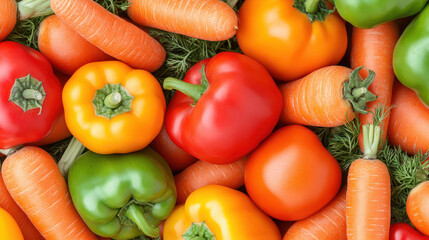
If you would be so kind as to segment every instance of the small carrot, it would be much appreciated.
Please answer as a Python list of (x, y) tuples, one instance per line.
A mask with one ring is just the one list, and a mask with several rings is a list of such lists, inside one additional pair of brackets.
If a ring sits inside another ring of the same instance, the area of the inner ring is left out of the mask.
[[(394, 49), (399, 37), (399, 33), (398, 28), (395, 22), (390, 22), (371, 29), (360, 29), (355, 27), (353, 28), (351, 52), (351, 67), (355, 68), (359, 66), (365, 66), (375, 72), (375, 78), (369, 88), (367, 89), (379, 97), (376, 100), (368, 103), (368, 111), (375, 112), (376, 107), (384, 106), (385, 111), (386, 110), (390, 109), (393, 85), (395, 77), (392, 64), (393, 54)], [(362, 125), (369, 123), (374, 123), (373, 118), (374, 114), (360, 114), (359, 118)], [(382, 123), (383, 142), (386, 138), (388, 125), (389, 125), (389, 115), (387, 114)], [(361, 149), (363, 150), (363, 143), (362, 132), (359, 136), (359, 141)], [(368, 72), (364, 71), (360, 71), (361, 78), (365, 78), (368, 76)]]
[(348, 240), (388, 240), (389, 236), (391, 213), (390, 200), (391, 202), (391, 192), (390, 177), (388, 169), (384, 163), (376, 159), (377, 149), (378, 151), (381, 135), (381, 130), (380, 126), (368, 125), (363, 125), (364, 151), (364, 157), (356, 160), (351, 164), (348, 175), (346, 202), (346, 214), (347, 234)]
[(368, 91), (368, 87), (371, 83), (374, 77), (374, 73), (369, 69), (370, 75), (363, 81), (358, 73), (362, 67), (356, 68), (354, 71), (348, 68), (340, 66), (330, 66), (318, 70), (298, 80), (280, 85), (280, 89), (283, 97), (283, 109), (280, 118), (280, 124), (284, 125), (289, 124), (296, 124), (325, 127), (333, 127), (342, 125), (347, 122), (354, 119), (354, 111), (361, 113), (366, 114), (366, 103), (375, 100), (377, 97)]
[(51, 15), (42, 21), (39, 27), (38, 42), (38, 46), (41, 53), (46, 56), (55, 69), (65, 74), (71, 75), (78, 69), (87, 63), (101, 61), (111, 60), (114, 59), (87, 41), (71, 28), (60, 20), (56, 15)]
[(17, 6), (15, 0), (1, 0), (0, 3), (0, 17), (1, 15), (0, 24), (0, 41), (1, 41), (6, 38), (8, 34), (12, 31), (16, 23), (17, 17)]
[(244, 169), (247, 158), (242, 158), (237, 161), (226, 165), (216, 165), (202, 161), (198, 161), (188, 167), (174, 177), (177, 191), (177, 204), (181, 204), (185, 202), (187, 198), (192, 192), (201, 187), (212, 184), (220, 185), (236, 189), (244, 185)]
[(419, 99), (415, 92), (401, 84), (399, 81), (395, 81), (393, 90), (392, 103), (395, 107), (391, 110), (390, 121), (388, 131), (388, 137), (389, 143), (395, 146), (399, 146), (410, 154), (415, 154), (419, 151), (426, 153), (429, 149), (429, 110)]
[(331, 239), (340, 240), (347, 240), (346, 227), (346, 188), (343, 188), (331, 202), (315, 214), (305, 219), (295, 222), (287, 232), (282, 240), (333, 240)]
[(0, 207), (7, 211), (16, 221), (23, 235), (25, 240), (43, 240), (43, 238), (25, 214), (21, 209), (15, 202), (12, 197), (9, 193), (4, 183), (2, 176), (0, 174)]
[(181, 34), (196, 38), (213, 41), (226, 40), (234, 36), (237, 30), (238, 18), (234, 10), (229, 5), (224, 2), (217, 0), (159, 0), (155, 1), (151, 0), (130, 0), (131, 4), (127, 11), (130, 18), (135, 22), (144, 26), (147, 26)]
[(114, 14), (109, 12), (101, 6), (91, 0), (51, 0), (51, 8), (60, 19), (74, 30), (85, 39), (109, 55), (133, 67), (147, 70), (152, 72), (159, 68), (163, 63), (165, 59), (166, 53), (163, 47), (154, 39), (140, 28)]
[(429, 210), (428, 206), (429, 200), (429, 181), (425, 181), (416, 186), (409, 194), (407, 199), (406, 208), (407, 214), (412, 224), (422, 233), (427, 236), (429, 236)]
[(40, 148), (36, 147), (24, 147), (6, 158), (2, 167), (2, 175), (6, 186), (9, 192), (15, 201), (25, 213), (46, 240), (55, 240), (59, 239), (66, 240), (92, 240), (97, 238), (88, 228), (78, 214), (73, 205), (66, 183), (53, 159), (47, 152)]

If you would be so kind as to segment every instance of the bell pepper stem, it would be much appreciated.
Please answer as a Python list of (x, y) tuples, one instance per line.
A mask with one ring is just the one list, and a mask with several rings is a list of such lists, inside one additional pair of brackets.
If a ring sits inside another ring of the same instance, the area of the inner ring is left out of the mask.
[(73, 137), (71, 141), (67, 147), (59, 162), (58, 161), (58, 166), (62, 175), (66, 178), (71, 167), (78, 157), (82, 154), (85, 149), (85, 148), (77, 139)]
[(128, 207), (125, 214), (126, 217), (135, 223), (144, 234), (150, 237), (155, 238), (159, 237), (160, 233), (160, 232), (159, 228), (154, 226), (149, 222), (147, 220), (145, 216), (144, 215), (144, 209), (140, 206), (133, 204), (132, 204), (128, 206)]
[(165, 79), (163, 84), (163, 88), (167, 90), (177, 90), (192, 98), (196, 103), (200, 97), (201, 97), (205, 90), (205, 88), (201, 85), (191, 84), (172, 77), (169, 77)]
[(43, 95), (38, 91), (34, 89), (26, 89), (22, 92), (22, 96), (26, 99), (30, 99), (39, 100), (39, 101), (43, 99)]
[(48, 0), (23, 0), (17, 2), (17, 6), (19, 11), (19, 20), (23, 20), (34, 17), (51, 15), (53, 12), (50, 6), (50, 1)]
[(121, 104), (122, 100), (122, 95), (118, 92), (111, 92), (104, 100), (104, 104), (109, 108), (114, 109), (118, 108)]
[(372, 124), (367, 124), (363, 126), (362, 126), (364, 146), (364, 159), (376, 159), (376, 155), (378, 150), (378, 148), (380, 141), (381, 130), (380, 126), (375, 126)]
[(304, 4), (305, 8), (305, 10), (309, 13), (316, 13), (318, 10), (318, 6), (319, 0), (306, 0)]

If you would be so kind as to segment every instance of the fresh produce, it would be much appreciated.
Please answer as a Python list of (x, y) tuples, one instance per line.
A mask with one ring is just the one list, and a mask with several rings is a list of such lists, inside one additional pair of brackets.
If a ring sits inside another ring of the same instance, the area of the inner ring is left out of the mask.
[(86, 40), (114, 58), (118, 59), (135, 68), (144, 69), (152, 72), (159, 68), (165, 60), (165, 51), (161, 45), (149, 35), (139, 28), (116, 15), (111, 13), (96, 3), (91, 0), (51, 0), (51, 7), (60, 20), (61, 20), (73, 29)]
[(39, 28), (38, 39), (38, 46), (41, 53), (47, 57), (52, 64), (54, 68), (63, 73), (68, 75), (72, 75), (79, 68), (88, 63), (100, 61), (112, 60), (114, 59), (87, 41), (83, 38), (69, 26), (61, 21), (56, 15), (51, 15), (42, 21)]
[(269, 240), (281, 240), (280, 232), (274, 222), (266, 215), (243, 193), (223, 186), (215, 185), (209, 185), (198, 189), (189, 196), (184, 205), (177, 207), (165, 222), (163, 240), (175, 240), (179, 239), (184, 240), (207, 239), (224, 239)]
[(135, 70), (123, 63), (116, 61), (96, 62), (88, 64), (78, 70), (70, 79), (65, 86), (63, 92), (63, 99), (66, 122), (71, 133), (86, 147), (92, 151), (100, 154), (127, 153), (139, 150), (147, 146), (157, 135), (162, 127), (165, 110), (165, 101), (160, 84), (150, 73), (144, 70)]
[(165, 118), (165, 125), (169, 136), (177, 146), (201, 160), (215, 164), (227, 164), (235, 161), (249, 153), (264, 139), (270, 134), (277, 122), (281, 111), (281, 95), (275, 83), (263, 66), (247, 56), (231, 52), (223, 52), (210, 59), (203, 60), (192, 67), (185, 77), (184, 81), (172, 78), (164, 79), (164, 89), (174, 89), (179, 90), (170, 101)]
[[(354, 27), (353, 29), (351, 53), (351, 68), (357, 68), (360, 66), (364, 66), (374, 71), (375, 73), (375, 77), (368, 90), (377, 96), (377, 99), (367, 104), (368, 109), (366, 111), (374, 113), (377, 107), (384, 107), (386, 112), (389, 110), (391, 102), (393, 85), (395, 77), (393, 70), (392, 61), (394, 48), (399, 37), (398, 28), (395, 22), (390, 22), (371, 29), (361, 29)], [(361, 124), (374, 124), (374, 114), (360, 114), (359, 116)], [(389, 124), (390, 114), (385, 114), (386, 116), (382, 123), (382, 141), (385, 141)], [(359, 141), (361, 149), (364, 150), (362, 132), (359, 136)], [(361, 78), (367, 78), (369, 73), (366, 71), (360, 71)]]
[(53, 125), (60, 115), (61, 109), (61, 84), (53, 72), (51, 66), (46, 58), (41, 54), (35, 50), (15, 42), (6, 41), (0, 43), (0, 67), (1, 71), (0, 80), (0, 113), (1, 118), (0, 125), (0, 149), (7, 149), (21, 144), (34, 142), (39, 140), (46, 136), (51, 130)]
[[(169, 0), (159, 0), (155, 2), (148, 0), (132, 0), (127, 12), (129, 17), (135, 22), (144, 26), (147, 26), (185, 35), (200, 39), (215, 41), (226, 40), (234, 36), (237, 30), (238, 20), (236, 13), (229, 5), (224, 2), (217, 0), (177, 0), (173, 2)], [(151, 8), (151, 11), (146, 10)]]
[(344, 22), (326, 5), (325, 1), (313, 0), (272, 0), (268, 1), (254, 0), (246, 0), (239, 11), (239, 23), (237, 37), (240, 47), (245, 54), (262, 63), (276, 80), (289, 81), (298, 79), (318, 69), (329, 65), (338, 64), (346, 52), (347, 44), (347, 34)]
[(17, 223), (16, 222), (10, 214), (2, 208), (0, 208), (0, 239), (15, 240), (24, 240), (24, 238)]
[(281, 92), (283, 97), (283, 109), (280, 118), (281, 125), (292, 124), (299, 124), (313, 126), (330, 127), (334, 127), (342, 125), (349, 121), (353, 120), (355, 111), (362, 114), (367, 114), (367, 103), (375, 100), (376, 96), (367, 90), (376, 75), (370, 69), (368, 77), (364, 80), (359, 76), (360, 67), (354, 70), (341, 66), (329, 66), (315, 71), (304, 78), (289, 83), (285, 83), (279, 86)]
[(236, 189), (244, 185), (244, 168), (247, 161), (246, 156), (237, 161), (226, 165), (218, 165), (209, 163), (202, 161), (198, 161), (185, 169), (174, 177), (177, 191), (177, 203), (180, 204), (184, 203), (189, 195), (198, 188), (208, 185), (214, 184)]
[(362, 158), (356, 160), (351, 164), (348, 175), (347, 186), (346, 206), (347, 236), (347, 240), (362, 239), (369, 239), (373, 240), (382, 239), (388, 239), (391, 216), (391, 192), (390, 177), (388, 169), (384, 163), (377, 159), (377, 152), (379, 148), (381, 133), (381, 128), (372, 124), (367, 124), (362, 127), (364, 142), (364, 154)]
[(416, 92), (420, 100), (427, 106), (429, 106), (429, 69), (425, 66), (429, 55), (429, 49), (425, 43), (429, 40), (429, 7), (425, 7), (423, 11), (410, 23), (401, 36), (394, 50), (393, 63), (394, 71), (398, 80), (403, 84)]
[(287, 232), (283, 239), (284, 240), (308, 240), (312, 239), (323, 240), (347, 240), (346, 227), (346, 187), (344, 187), (336, 197), (332, 201), (319, 211), (313, 215), (305, 219), (295, 222)]
[(168, 135), (166, 130), (165, 125), (163, 125), (157, 137), (151, 142), (150, 146), (165, 159), (173, 173), (178, 172), (184, 169), (196, 161), (198, 160), (188, 153), (178, 147), (172, 141)]
[(426, 4), (428, 0), (395, 0), (391, 1), (379, 0), (370, 1), (364, 0), (331, 0), (333, 1), (338, 12), (346, 21), (358, 28), (364, 29), (365, 28), (372, 28), (383, 23), (410, 16), (417, 14)]
[(245, 167), (245, 184), (247, 192), (253, 201), (266, 213), (272, 217), (286, 221), (292, 221), (304, 219), (312, 215), (321, 209), (333, 199), (339, 190), (341, 183), (341, 171), (337, 161), (332, 156), (324, 147), (317, 136), (310, 130), (302, 126), (296, 125), (292, 125), (278, 129), (255, 150), (250, 155), (247, 163)]
[(409, 225), (405, 223), (397, 223), (392, 225), (391, 226), (390, 231), (390, 235), (389, 240), (429, 240), (429, 237), (426, 237), (421, 234), (414, 229), (414, 228)]
[(83, 154), (74, 164), (70, 170), (68, 178), (71, 197), (77, 210), (90, 229), (98, 235), (118, 239), (128, 239), (143, 235), (157, 238), (160, 234), (158, 226), (173, 210), (176, 200), (176, 193), (173, 176), (167, 164), (158, 153), (149, 148), (145, 149), (135, 153), (118, 155), (100, 155), (89, 151)]
[(429, 181), (425, 181), (416, 186), (410, 193), (408, 197), (407, 202), (406, 208), (408, 216), (412, 224), (422, 233), (427, 236), (429, 236), (429, 210), (428, 206), (429, 198)]
[(2, 166), (2, 174), (6, 187), (13, 198), (46, 240), (56, 240), (60, 239), (67, 240), (97, 240), (96, 236), (89, 230), (76, 211), (71, 201), (67, 185), (58, 168), (53, 158), (45, 151), (37, 147), (28, 146), (21, 149), (7, 157)]

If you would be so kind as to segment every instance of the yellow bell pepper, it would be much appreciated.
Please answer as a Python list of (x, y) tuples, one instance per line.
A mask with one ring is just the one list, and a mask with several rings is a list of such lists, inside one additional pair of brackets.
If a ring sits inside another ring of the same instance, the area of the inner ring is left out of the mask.
[(63, 100), (66, 123), (69, 129), (76, 139), (93, 152), (101, 154), (124, 153), (137, 151), (147, 146), (157, 135), (162, 127), (166, 104), (162, 89), (158, 81), (148, 72), (144, 70), (136, 70), (118, 61), (108, 61), (90, 63), (78, 69), (65, 85), (63, 92)]
[(179, 205), (167, 219), (164, 226), (163, 239), (166, 240), (236, 240), (240, 239), (253, 240), (281, 240), (281, 235), (277, 227), (270, 217), (265, 214), (252, 202), (248, 196), (243, 193), (233, 189), (217, 185), (210, 185), (198, 189), (189, 196), (184, 205)]
[(13, 218), (8, 212), (1, 208), (0, 209), (0, 239), (9, 240), (24, 240), (24, 238), (19, 227), (16, 222)]

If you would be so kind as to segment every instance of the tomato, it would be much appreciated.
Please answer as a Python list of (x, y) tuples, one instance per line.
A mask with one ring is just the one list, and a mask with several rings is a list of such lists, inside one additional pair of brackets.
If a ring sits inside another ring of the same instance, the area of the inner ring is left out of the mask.
[(292, 125), (278, 129), (269, 137), (254, 151), (250, 154), (248, 162), (245, 167), (245, 185), (248, 193), (252, 200), (266, 213), (272, 217), (285, 221), (296, 221), (310, 216), (319, 210), (329, 202), (337, 193), (340, 187), (342, 175), (340, 167), (336, 160), (324, 147), (315, 133), (305, 127), (297, 125)]

